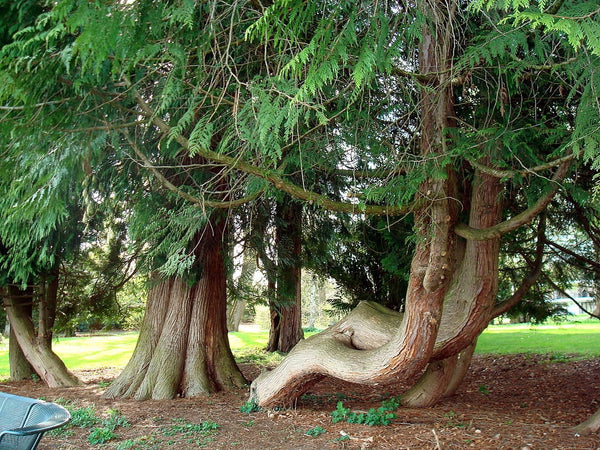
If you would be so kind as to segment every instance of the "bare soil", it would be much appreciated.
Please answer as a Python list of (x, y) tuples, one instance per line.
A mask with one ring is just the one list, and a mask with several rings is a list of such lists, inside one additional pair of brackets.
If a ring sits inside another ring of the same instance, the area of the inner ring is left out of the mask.
[[(244, 413), (239, 409), (247, 400), (247, 390), (221, 393), (205, 398), (160, 401), (108, 400), (102, 398), (103, 387), (117, 374), (109, 370), (76, 373), (86, 382), (82, 387), (63, 389), (49, 389), (39, 382), (10, 382), (2, 385), (2, 391), (59, 402), (70, 402), (69, 408), (94, 407), (100, 417), (107, 417), (110, 410), (119, 410), (131, 426), (115, 428), (116, 437), (102, 445), (91, 445), (88, 440), (93, 427), (71, 427), (43, 438), (38, 449), (163, 449), (167, 448), (252, 449), (434, 449), (600, 449), (600, 434), (579, 437), (569, 428), (582, 421), (600, 407), (600, 359), (582, 360), (571, 358), (544, 356), (514, 355), (510, 356), (475, 356), (467, 378), (456, 395), (431, 408), (420, 409), (402, 408), (396, 410), (397, 417), (388, 426), (372, 426), (345, 423), (332, 423), (331, 414), (339, 400), (356, 412), (380, 407), (382, 399), (401, 394), (404, 386), (394, 385), (377, 388), (353, 385), (327, 379), (301, 398), (293, 409)], [(212, 421), (219, 426), (216, 431), (206, 434), (196, 432), (192, 425)], [(243, 372), (252, 380), (261, 369), (252, 365), (243, 365)]]

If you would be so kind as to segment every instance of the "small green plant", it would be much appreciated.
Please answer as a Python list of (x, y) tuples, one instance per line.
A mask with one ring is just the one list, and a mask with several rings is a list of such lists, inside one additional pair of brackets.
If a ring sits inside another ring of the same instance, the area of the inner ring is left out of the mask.
[(90, 406), (82, 408), (69, 409), (71, 416), (71, 420), (69, 425), (83, 428), (87, 428), (92, 427), (96, 425), (100, 422), (100, 418), (98, 417), (94, 408)]
[(336, 409), (331, 414), (333, 424), (344, 420), (349, 423), (363, 424), (371, 426), (385, 425), (389, 425), (396, 416), (392, 411), (396, 410), (400, 406), (400, 402), (399, 398), (392, 398), (383, 402), (379, 409), (371, 408), (365, 413), (352, 412), (350, 409), (345, 407), (341, 401), (337, 403)]
[(126, 418), (117, 410), (108, 410), (109, 415), (108, 418), (100, 421), (101, 426), (99, 427), (93, 428), (88, 436), (88, 442), (93, 445), (103, 444), (119, 436), (114, 431), (119, 427), (129, 427), (130, 425)]
[(350, 437), (347, 435), (342, 435), (340, 436), (335, 438), (334, 441), (335, 442), (342, 442), (350, 440)]
[(485, 385), (481, 385), (478, 387), (478, 391), (483, 394), (486, 395), (488, 395), (490, 393), (489, 388)]
[(188, 437), (195, 435), (200, 435), (205, 436), (214, 432), (218, 429), (219, 425), (214, 422), (206, 421), (199, 424), (190, 423), (182, 419), (176, 419), (175, 421), (179, 423), (163, 429), (163, 436), (173, 436), (179, 434)]
[(101, 428), (94, 428), (89, 434), (87, 439), (90, 444), (94, 445), (103, 444), (118, 436), (113, 431), (105, 427)]
[(323, 428), (319, 426), (315, 426), (315, 427), (310, 429), (305, 432), (305, 435), (312, 436), (310, 437), (315, 437), (320, 435), (326, 433), (326, 430)]
[(114, 431), (118, 427), (128, 427), (131, 425), (126, 418), (117, 410), (109, 410), (109, 415), (108, 419), (104, 420), (103, 423), (104, 427), (108, 428)]
[(248, 400), (250, 401), (246, 401), (240, 408), (240, 411), (244, 413), (248, 414), (259, 411), (261, 409), (259, 405), (253, 400)]
[(446, 423), (446, 427), (453, 428), (466, 428), (468, 424), (457, 419), (457, 415), (454, 411), (450, 411), (445, 414), (445, 417), (448, 419)]

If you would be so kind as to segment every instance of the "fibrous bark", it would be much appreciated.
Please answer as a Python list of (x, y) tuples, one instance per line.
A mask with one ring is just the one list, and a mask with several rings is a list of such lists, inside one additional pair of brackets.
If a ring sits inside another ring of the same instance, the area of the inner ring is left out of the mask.
[(228, 343), (226, 319), (226, 274), (224, 262), (224, 247), (222, 239), (223, 223), (217, 220), (212, 222), (198, 238), (195, 248), (197, 260), (200, 264), (201, 279), (192, 285), (182, 278), (173, 278), (156, 281), (149, 293), (147, 308), (137, 344), (131, 359), (123, 371), (104, 394), (107, 398), (132, 397), (139, 399), (169, 399), (180, 395), (189, 397), (209, 394), (223, 389), (243, 386), (246, 382), (235, 362)]

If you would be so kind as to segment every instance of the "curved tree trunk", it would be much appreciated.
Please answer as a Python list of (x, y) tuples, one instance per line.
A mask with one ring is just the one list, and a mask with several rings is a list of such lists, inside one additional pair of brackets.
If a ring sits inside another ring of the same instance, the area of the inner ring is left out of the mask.
[(575, 433), (580, 434), (589, 434), (594, 433), (600, 431), (600, 408), (596, 412), (585, 421), (572, 429)]
[[(434, 400), (444, 395), (460, 376), (454, 377), (459, 358), (454, 356), (471, 345), (489, 322), (497, 291), (499, 239), (463, 241), (452, 231), (458, 216), (458, 206), (470, 207), (469, 225), (473, 228), (485, 228), (499, 223), (501, 209), (499, 194), (502, 187), (498, 179), (479, 173), (460, 203), (455, 173), (446, 167), (447, 177), (423, 182), (416, 199), (427, 204), (415, 213), (415, 227), (419, 233), (411, 268), (406, 301), (406, 312), (402, 318), (379, 307), (377, 315), (362, 304), (345, 319), (324, 332), (298, 344), (279, 367), (270, 372), (263, 373), (252, 383), (250, 397), (261, 406), (289, 404), (323, 376), (329, 376), (352, 382), (372, 385), (392, 381), (413, 382), (429, 364), (430, 369), (412, 395), (417, 398)], [(440, 74), (430, 88), (422, 90), (421, 156), (432, 159), (445, 152), (445, 130), (452, 125), (453, 109), (452, 93), (444, 74), (451, 60), (453, 15), (457, 4), (431, 0), (422, 3), (423, 12), (431, 18), (433, 26), (424, 27), (420, 55), (420, 72)], [(368, 338), (374, 319), (390, 324), (384, 335), (375, 340)]]
[(28, 303), (31, 304), (32, 298), (25, 298), (17, 288), (11, 287), (5, 304), (7, 316), (10, 322), (11, 328), (24, 355), (35, 371), (49, 387), (63, 387), (74, 386), (80, 383), (79, 379), (67, 369), (64, 363), (51, 349), (51, 339), (49, 342), (46, 336), (38, 336), (28, 310)]
[(146, 312), (138, 341), (131, 359), (124, 370), (103, 395), (108, 398), (131, 397), (138, 399), (169, 399), (178, 396), (195, 396), (212, 393), (223, 389), (243, 386), (246, 382), (235, 362), (228, 343), (226, 320), (226, 273), (224, 260), (223, 221), (214, 219), (198, 237), (195, 253), (200, 266), (201, 279), (190, 287), (186, 280), (175, 278), (158, 282), (150, 291)]

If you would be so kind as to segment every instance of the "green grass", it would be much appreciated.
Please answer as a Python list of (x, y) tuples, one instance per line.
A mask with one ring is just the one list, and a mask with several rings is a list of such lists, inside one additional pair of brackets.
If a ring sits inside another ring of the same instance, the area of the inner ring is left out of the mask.
[(476, 353), (485, 354), (499, 354), (532, 353), (543, 354), (547, 353), (576, 354), (592, 357), (600, 355), (600, 321), (595, 324), (574, 324), (570, 323), (558, 325), (548, 325), (532, 326), (527, 324), (511, 325), (490, 325), (477, 341)]
[[(511, 354), (518, 353), (559, 354), (577, 354), (586, 357), (600, 356), (600, 321), (586, 320), (570, 321), (565, 323), (536, 326), (527, 324), (509, 325), (490, 325), (479, 338), (476, 353), (483, 354)], [(118, 333), (70, 338), (58, 338), (52, 346), (69, 368), (74, 370), (102, 368), (106, 367), (123, 368), (129, 359), (137, 339), (137, 333)], [(239, 361), (266, 364), (275, 364), (281, 360), (281, 354), (268, 354), (261, 350), (267, 345), (268, 331), (255, 331), (253, 332), (234, 332), (229, 335), (232, 349)], [(8, 355), (8, 342), (5, 338), (0, 346), (0, 379), (5, 379), (9, 376)]]

